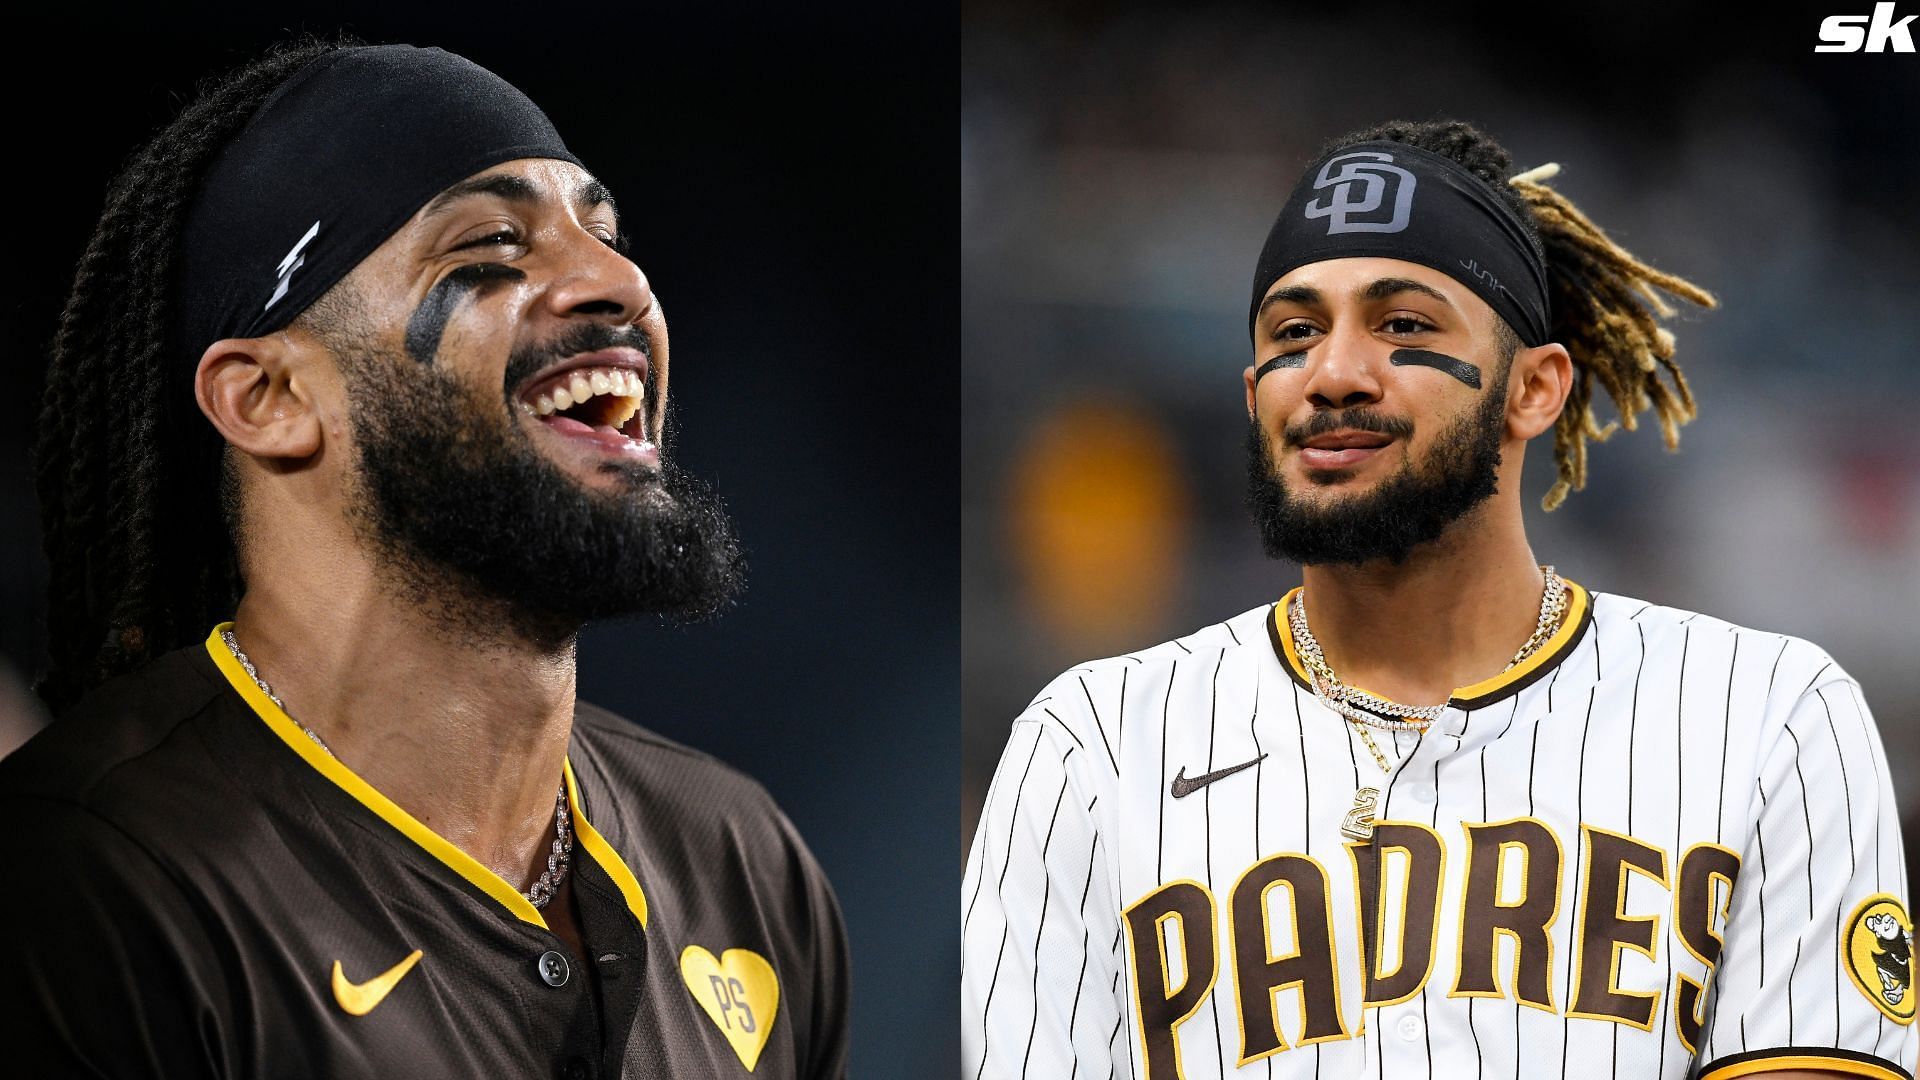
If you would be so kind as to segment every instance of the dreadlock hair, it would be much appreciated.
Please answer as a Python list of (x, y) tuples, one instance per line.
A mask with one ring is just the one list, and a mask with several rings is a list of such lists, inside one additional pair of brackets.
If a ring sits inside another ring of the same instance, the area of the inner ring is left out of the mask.
[[(1542, 245), (1546, 256), (1551, 316), (1549, 338), (1567, 347), (1576, 378), (1555, 427), (1556, 479), (1541, 502), (1551, 512), (1587, 480), (1587, 440), (1604, 441), (1619, 427), (1637, 429), (1638, 414), (1651, 408), (1668, 450), (1678, 450), (1679, 426), (1697, 416), (1696, 402), (1674, 357), (1675, 336), (1655, 320), (1677, 314), (1660, 290), (1708, 309), (1718, 306), (1714, 297), (1688, 281), (1646, 265), (1611, 240), (1565, 197), (1542, 183), (1560, 171), (1555, 163), (1510, 176), (1511, 155), (1489, 135), (1464, 121), (1440, 120), (1423, 122), (1391, 121), (1328, 142), (1322, 153), (1359, 141), (1392, 140), (1447, 156), (1481, 179), (1520, 216)], [(1592, 408), (1595, 382), (1608, 392), (1620, 419), (1601, 426)], [(1499, 350), (1510, 358), (1521, 342), (1516, 332), (1499, 318)]]
[(309, 36), (281, 44), (237, 70), (204, 82), (194, 100), (133, 155), (110, 186), (102, 214), (80, 260), (51, 348), (36, 436), (35, 465), (44, 547), (49, 564), (48, 667), (35, 689), (56, 715), (93, 687), (164, 652), (198, 641), (214, 623), (231, 616), (243, 587), (235, 551), (236, 493), (222, 454), (224, 442), (196, 408), (190, 386), (194, 358), (176, 354), (172, 289), (184, 222), (198, 183), (216, 156), (283, 82), (315, 57), (359, 41), (344, 36), (330, 41)]

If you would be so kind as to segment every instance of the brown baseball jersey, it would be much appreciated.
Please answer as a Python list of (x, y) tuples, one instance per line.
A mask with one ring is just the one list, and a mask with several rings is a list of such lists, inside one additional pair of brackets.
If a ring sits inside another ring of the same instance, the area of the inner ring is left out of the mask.
[(848, 945), (833, 892), (797, 833), (756, 782), (592, 705), (578, 705), (564, 776), (575, 834), (569, 879), (586, 955), (574, 954), (519, 891), (380, 794), (302, 732), (241, 669), (215, 629), (204, 644), (172, 652), (101, 688), (0, 765), (0, 844), (17, 877), (0, 902), (0, 1006), (8, 1060), (58, 1075), (205, 1077), (843, 1077), (847, 1050)]

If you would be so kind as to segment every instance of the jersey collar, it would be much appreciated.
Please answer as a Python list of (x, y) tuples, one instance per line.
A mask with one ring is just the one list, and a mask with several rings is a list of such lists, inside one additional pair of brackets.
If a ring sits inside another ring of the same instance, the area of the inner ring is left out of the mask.
[[(215, 626), (204, 643), (207, 653), (228, 682), (273, 733), (311, 767), (425, 851), (486, 894), (522, 922), (549, 929), (541, 913), (514, 886), (398, 806), (311, 739), (245, 672), (222, 639), (222, 633), (234, 625), (229, 621)], [(569, 759), (562, 763), (577, 851), (584, 850), (619, 888), (631, 913), (644, 930), (649, 916), (648, 900), (628, 865), (587, 819), (579, 786)]]
[[(1570, 654), (1584, 636), (1592, 619), (1592, 601), (1586, 589), (1571, 580), (1565, 580), (1568, 591), (1568, 611), (1559, 628), (1524, 662), (1488, 679), (1452, 690), (1446, 706), (1462, 710), (1478, 709), (1518, 693), (1548, 673)], [(1286, 614), (1289, 605), (1303, 587), (1295, 587), (1271, 608), (1266, 625), (1276, 655), (1295, 683), (1312, 691), (1312, 680), (1297, 651)]]

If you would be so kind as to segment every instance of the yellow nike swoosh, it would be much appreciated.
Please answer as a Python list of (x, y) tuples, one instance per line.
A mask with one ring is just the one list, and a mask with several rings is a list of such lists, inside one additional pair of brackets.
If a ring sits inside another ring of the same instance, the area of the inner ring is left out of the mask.
[(421, 950), (417, 950), (385, 972), (363, 983), (356, 984), (345, 978), (340, 961), (336, 960), (332, 972), (332, 989), (337, 1002), (345, 1012), (355, 1016), (364, 1015), (380, 1004), (399, 981), (410, 971), (423, 955)]

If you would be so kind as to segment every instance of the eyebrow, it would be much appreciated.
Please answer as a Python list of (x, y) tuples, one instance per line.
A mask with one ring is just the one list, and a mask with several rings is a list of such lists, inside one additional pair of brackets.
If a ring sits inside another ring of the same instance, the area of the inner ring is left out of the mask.
[(618, 215), (617, 205), (610, 189), (598, 179), (590, 179), (582, 183), (575, 196), (576, 204), (583, 208), (595, 208), (603, 205)]
[[(1404, 292), (1413, 292), (1430, 298), (1450, 307), (1454, 306), (1444, 295), (1424, 283), (1404, 277), (1384, 277), (1373, 281), (1355, 294), (1357, 299), (1365, 301), (1379, 301)], [(1269, 306), (1278, 303), (1294, 303), (1306, 306), (1318, 306), (1324, 304), (1324, 296), (1320, 291), (1310, 286), (1296, 285), (1275, 290), (1263, 299), (1256, 317), (1263, 317)]]
[[(431, 201), (422, 215), (424, 221), (446, 213), (462, 200), (480, 196), (491, 196), (522, 205), (537, 203), (540, 197), (538, 189), (529, 181), (513, 174), (497, 173), (467, 179), (451, 185)], [(604, 206), (618, 215), (618, 210), (610, 189), (598, 179), (587, 179), (575, 192), (574, 201), (582, 210)]]

